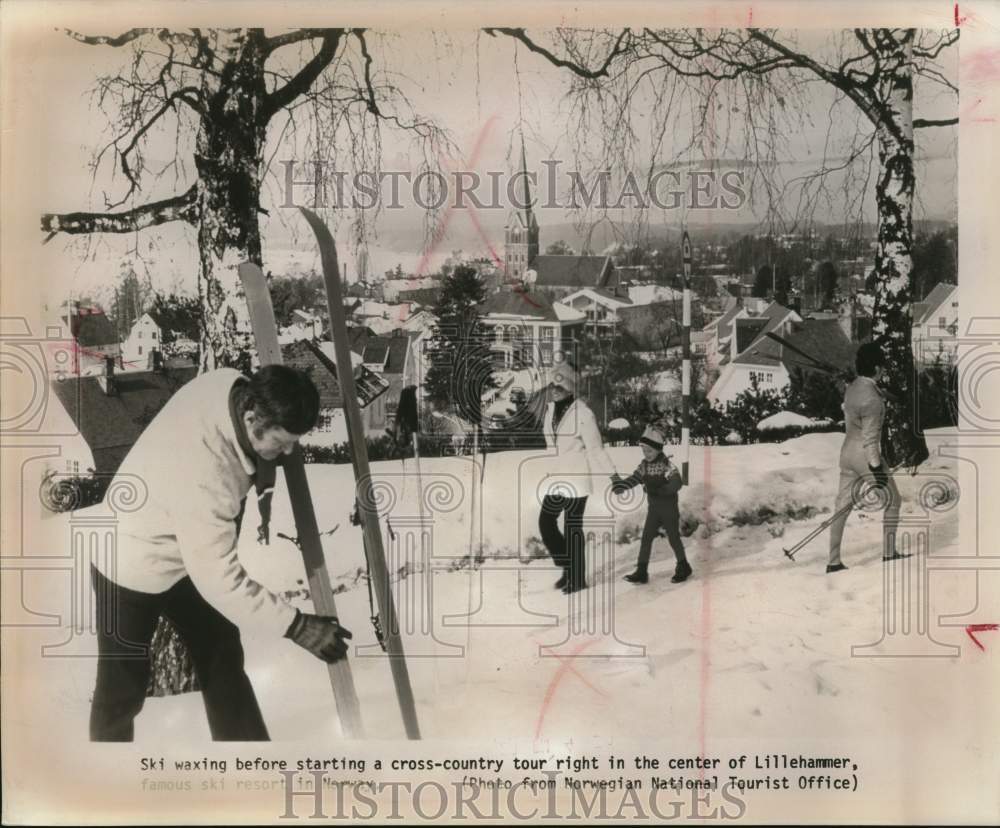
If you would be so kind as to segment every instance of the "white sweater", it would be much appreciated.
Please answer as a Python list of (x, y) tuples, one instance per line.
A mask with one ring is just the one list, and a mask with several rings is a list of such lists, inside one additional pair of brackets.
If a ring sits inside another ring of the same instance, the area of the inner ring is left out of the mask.
[(249, 577), (238, 558), (236, 522), (242, 501), (251, 487), (255, 464), (240, 448), (229, 409), (229, 393), (240, 373), (233, 369), (221, 369), (200, 375), (178, 390), (144, 431), (123, 462), (118, 475), (134, 475), (144, 480), (149, 496), (140, 509), (120, 515), (117, 553), (113, 571), (103, 571), (104, 576), (125, 588), (146, 593), (162, 593), (188, 575), (200, 594), (227, 618), (239, 627), (283, 636), (295, 616), (294, 608)]
[[(548, 481), (550, 488), (564, 481), (568, 491), (573, 491), (577, 497), (589, 496), (607, 485), (611, 474), (615, 472), (614, 464), (604, 447), (597, 421), (591, 409), (579, 399), (573, 399), (557, 426), (553, 429), (554, 403), (549, 403), (545, 414), (543, 428), (548, 448), (556, 450), (558, 457)], [(595, 478), (601, 483), (595, 487)]]

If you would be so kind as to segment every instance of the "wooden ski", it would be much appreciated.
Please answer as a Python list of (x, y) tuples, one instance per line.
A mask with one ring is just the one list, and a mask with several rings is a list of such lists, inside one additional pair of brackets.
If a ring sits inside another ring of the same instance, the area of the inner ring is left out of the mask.
[(358, 403), (341, 288), (341, 278), (335, 243), (327, 227), (314, 212), (299, 207), (315, 233), (320, 250), (329, 310), (331, 336), (334, 346), (341, 396), (343, 402), (356, 483), (356, 496), (371, 576), (385, 633), (386, 648), (407, 738), (420, 739), (420, 733), (414, 698), (404, 654), (395, 605), (389, 582), (382, 537), (376, 510), (360, 408)]
[[(325, 616), (337, 616), (334, 596), (323, 553), (321, 540), (306, 476), (301, 448), (297, 446), (292, 454), (283, 458), (282, 464), (311, 595), (317, 614)], [(264, 274), (257, 265), (249, 262), (238, 265), (238, 272), (245, 291), (251, 325), (257, 345), (261, 365), (281, 364), (282, 360), (272, 302)], [(360, 706), (349, 662), (346, 657), (327, 666), (330, 680), (343, 733), (350, 738), (363, 738), (364, 734), (360, 711)]]

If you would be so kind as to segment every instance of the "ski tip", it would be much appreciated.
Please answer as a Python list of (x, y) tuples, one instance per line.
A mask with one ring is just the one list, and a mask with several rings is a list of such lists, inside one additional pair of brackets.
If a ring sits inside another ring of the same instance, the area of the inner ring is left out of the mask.
[(322, 241), (327, 238), (332, 240), (329, 229), (323, 220), (312, 210), (301, 205), (299, 209), (302, 214), (310, 225), (319, 240)]
[(244, 261), (237, 266), (238, 274), (242, 280), (249, 276), (263, 276), (263, 272), (260, 266), (251, 261)]

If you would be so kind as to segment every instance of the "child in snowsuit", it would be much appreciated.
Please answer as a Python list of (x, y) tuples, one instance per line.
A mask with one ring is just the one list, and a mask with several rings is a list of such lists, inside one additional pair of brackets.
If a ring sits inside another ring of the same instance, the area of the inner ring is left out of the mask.
[(676, 559), (676, 568), (671, 582), (678, 583), (685, 581), (693, 572), (687, 560), (680, 533), (679, 520), (678, 493), (683, 484), (680, 472), (663, 453), (664, 437), (660, 430), (648, 426), (640, 440), (644, 458), (634, 472), (626, 478), (621, 478), (617, 473), (612, 476), (613, 491), (621, 493), (641, 484), (644, 488), (648, 501), (648, 510), (641, 540), (636, 571), (624, 577), (628, 582), (639, 584), (648, 583), (648, 566), (653, 542), (657, 537), (661, 527), (665, 529)]

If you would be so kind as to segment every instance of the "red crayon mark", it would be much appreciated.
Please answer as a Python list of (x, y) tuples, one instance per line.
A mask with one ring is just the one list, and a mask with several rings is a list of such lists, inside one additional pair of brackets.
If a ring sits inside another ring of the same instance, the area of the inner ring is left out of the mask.
[(536, 740), (540, 737), (544, 720), (559, 685), (569, 672), (573, 673), (585, 684), (598, 694), (606, 697), (606, 693), (593, 685), (576, 669), (573, 659), (582, 652), (596, 643), (598, 639), (592, 639), (581, 644), (574, 650), (570, 656), (560, 658), (560, 665), (548, 686), (545, 694), (536, 724), (535, 735)]
[[(710, 535), (705, 544), (706, 554), (702, 560), (701, 589), (702, 602), (700, 623), (702, 640), (700, 656), (700, 679), (698, 735), (699, 744), (702, 756), (707, 755), (707, 738), (709, 707), (709, 688), (711, 673), (711, 656), (710, 652), (712, 625), (710, 561), (713, 542)], [(702, 454), (703, 467), (702, 474), (704, 489), (704, 507), (707, 524), (713, 496), (712, 479), (712, 451), (706, 446)], [(704, 779), (704, 770), (700, 771), (700, 777)]]
[[(431, 257), (443, 241), (455, 207), (454, 203), (448, 205), (433, 234), (433, 241), (429, 249), (423, 255), (417, 267), (417, 275), (421, 277), (425, 273)], [(488, 119), (479, 132), (470, 157), (462, 162), (466, 170), (472, 168), (477, 162), (487, 135), (499, 119), (497, 115), (493, 115)], [(481, 239), (485, 241), (495, 262), (499, 263), (499, 258), (487, 238), (476, 216), (472, 212), (467, 212), (478, 232)]]
[(543, 306), (541, 304), (536, 302), (523, 290), (519, 287), (513, 288), (513, 292), (519, 295), (523, 298), (525, 302), (537, 308), (541, 308)]
[(753, 22), (753, 8), (751, 5), (748, 12), (748, 20), (747, 24), (748, 28), (752, 28)]
[(959, 4), (955, 2), (954, 7), (954, 19), (956, 27), (960, 27), (966, 18), (960, 17), (959, 8)]
[(998, 624), (975, 624), (971, 625), (967, 625), (965, 629), (967, 634), (977, 647), (981, 650), (985, 652), (985, 647), (977, 638), (973, 633), (977, 632), (994, 631), (998, 630)]
[(1000, 49), (992, 48), (985, 48), (976, 51), (962, 58), (961, 62), (966, 80), (977, 83), (991, 83), (1000, 80)]
[(989, 116), (971, 117), (971, 113), (983, 102), (984, 98), (978, 98), (960, 112), (960, 120), (975, 123), (995, 123), (997, 118)]

